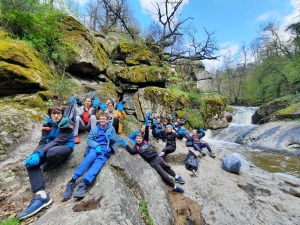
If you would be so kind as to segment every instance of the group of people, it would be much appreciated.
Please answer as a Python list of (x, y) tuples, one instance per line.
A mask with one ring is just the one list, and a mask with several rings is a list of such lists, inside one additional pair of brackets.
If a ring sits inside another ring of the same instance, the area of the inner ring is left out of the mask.
[[(58, 105), (51, 106), (48, 110), (48, 117), (42, 127), (42, 135), (38, 145), (31, 155), (25, 159), (24, 164), (27, 170), (32, 191), (35, 195), (28, 207), (17, 215), (16, 218), (21, 219), (27, 218), (35, 214), (45, 207), (51, 204), (52, 200), (49, 193), (46, 192), (45, 181), (43, 173), (53, 168), (66, 159), (73, 151), (76, 143), (80, 142), (78, 135), (79, 130), (85, 130), (89, 131), (87, 139), (87, 147), (84, 158), (80, 164), (75, 170), (63, 193), (63, 200), (69, 200), (72, 196), (75, 198), (82, 198), (110, 156), (110, 154), (115, 152), (114, 144), (117, 142), (117, 133), (122, 133), (122, 128), (120, 120), (126, 118), (123, 105), (128, 99), (119, 103), (115, 106), (111, 99), (100, 105), (100, 101), (89, 97), (85, 99), (84, 104), (76, 108), (76, 121), (71, 121), (68, 116), (64, 114), (64, 108)], [(186, 183), (180, 176), (176, 174), (157, 152), (151, 148), (151, 144), (149, 141), (149, 120), (152, 113), (148, 113), (145, 118), (146, 123), (139, 131), (134, 134), (135, 138), (131, 137), (135, 144), (132, 148), (125, 140), (119, 140), (118, 144), (125, 147), (130, 154), (138, 154), (156, 170), (166, 184), (173, 188), (173, 191), (183, 193), (183, 188), (173, 182), (167, 174), (175, 178), (175, 182), (183, 184)], [(79, 183), (77, 189), (73, 195), (76, 182), (85, 172), (85, 174)], [(168, 135), (166, 138), (168, 143)]]

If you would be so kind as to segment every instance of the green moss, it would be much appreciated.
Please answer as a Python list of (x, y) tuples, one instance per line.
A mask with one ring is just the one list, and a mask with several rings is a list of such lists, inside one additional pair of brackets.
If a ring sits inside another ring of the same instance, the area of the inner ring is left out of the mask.
[(9, 218), (6, 219), (1, 221), (0, 224), (1, 225), (18, 225), (19, 224), (19, 220), (13, 217)]
[(46, 90), (48, 91), (41, 91), (37, 93), (43, 100), (49, 100), (53, 98), (53, 96), (50, 90)]
[(180, 118), (188, 118), (188, 121), (185, 126), (186, 127), (189, 129), (196, 129), (201, 127), (205, 128), (206, 124), (202, 116), (202, 115), (199, 110), (195, 109), (183, 109), (185, 110), (176, 111), (177, 117)]
[(200, 109), (203, 119), (206, 121), (211, 118), (217, 115), (220, 117), (226, 106), (226, 99), (218, 95), (207, 95), (202, 98), (202, 103)]
[(300, 103), (295, 103), (297, 104), (293, 104), (285, 108), (278, 111), (277, 110), (276, 116), (283, 117), (289, 117), (289, 115), (292, 116), (292, 114), (300, 114)]
[(32, 107), (42, 107), (43, 105), (43, 101), (41, 97), (37, 95), (35, 98), (32, 98), (28, 99), (28, 105)]
[(127, 67), (115, 66), (112, 68), (111, 77), (113, 73), (116, 77), (117, 77), (125, 80), (132, 83), (160, 82), (164, 82), (169, 79), (170, 75), (170, 69), (161, 67), (153, 66), (140, 65), (140, 66)]
[(232, 113), (234, 112), (234, 109), (231, 107), (227, 105), (225, 108), (225, 111)]
[[(48, 89), (49, 87), (48, 80), (54, 77), (50, 69), (41, 59), (39, 53), (30, 46), (24, 43), (19, 41), (9, 40), (0, 40), (0, 88), (2, 88), (5, 93), (18, 93), (18, 89)], [(6, 89), (8, 85), (11, 89)]]
[(108, 98), (111, 98), (117, 100), (118, 98), (117, 92), (117, 88), (114, 84), (113, 82), (105, 82), (101, 84), (100, 93), (101, 102), (105, 102)]
[(159, 54), (151, 49), (148, 48), (148, 46), (142, 44), (136, 43), (134, 43), (120, 42), (116, 49), (114, 50), (112, 54), (112, 58), (118, 60), (124, 60), (128, 66), (141, 64), (154, 65), (161, 65), (161, 62), (159, 58)]
[(97, 61), (99, 71), (105, 71), (109, 64), (109, 60), (104, 48), (100, 41), (98, 40), (90, 34), (89, 30), (80, 23), (70, 16), (66, 16), (64, 22), (61, 29), (64, 33), (62, 40), (73, 45), (74, 47), (73, 51), (68, 52), (68, 58), (69, 56), (68, 64), (70, 65), (75, 62), (81, 51), (86, 51), (90, 49), (92, 54)]

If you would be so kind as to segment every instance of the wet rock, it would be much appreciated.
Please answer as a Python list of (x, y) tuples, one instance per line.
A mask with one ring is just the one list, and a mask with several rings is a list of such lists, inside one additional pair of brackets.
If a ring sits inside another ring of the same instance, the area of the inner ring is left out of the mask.
[(226, 118), (222, 118), (220, 119), (213, 119), (208, 122), (208, 128), (212, 130), (214, 130), (228, 127), (228, 122)]

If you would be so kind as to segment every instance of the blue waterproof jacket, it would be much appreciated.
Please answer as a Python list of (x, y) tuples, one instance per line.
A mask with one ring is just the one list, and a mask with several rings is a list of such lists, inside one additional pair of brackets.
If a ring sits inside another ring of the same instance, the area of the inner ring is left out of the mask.
[(42, 132), (42, 136), (40, 140), (39, 144), (36, 149), (36, 151), (39, 150), (46, 152), (51, 148), (57, 146), (63, 146), (61, 145), (69, 146), (73, 151), (74, 147), (74, 126), (70, 124), (70, 121), (68, 117), (64, 115), (61, 120), (58, 124), (55, 124), (50, 117), (46, 119), (44, 125), (43, 123)]
[[(87, 138), (87, 142), (88, 148), (91, 148), (96, 149), (97, 146), (100, 146), (103, 152), (105, 149), (108, 153), (112, 151), (115, 152), (115, 147), (112, 145), (117, 142), (116, 132), (113, 126), (109, 123), (108, 123), (106, 127), (106, 128), (103, 129), (100, 124), (99, 124), (90, 131)], [(111, 131), (112, 137), (111, 141), (110, 139), (109, 149), (107, 149), (107, 146), (108, 140), (106, 136), (107, 131), (108, 132)]]

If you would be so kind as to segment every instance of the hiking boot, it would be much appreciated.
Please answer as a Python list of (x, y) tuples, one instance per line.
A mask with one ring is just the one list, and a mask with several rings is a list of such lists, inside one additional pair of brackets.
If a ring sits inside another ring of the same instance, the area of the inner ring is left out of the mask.
[(215, 158), (216, 157), (212, 151), (210, 154), (210, 157)]
[(52, 203), (52, 199), (50, 197), (49, 193), (47, 193), (47, 197), (42, 199), (40, 194), (36, 195), (35, 196), (32, 200), (30, 204), (27, 209), (20, 213), (15, 217), (18, 219), (24, 219), (29, 217), (39, 212), (40, 210), (49, 205)]
[(184, 193), (184, 189), (181, 187), (177, 185), (175, 185), (175, 187), (173, 189), (174, 192), (177, 192)]
[(65, 201), (71, 198), (75, 185), (75, 182), (69, 181), (71, 182), (68, 182), (65, 190), (63, 194), (63, 200)]
[(87, 191), (88, 187), (88, 185), (82, 181), (83, 182), (79, 183), (78, 188), (77, 190), (73, 196), (73, 198), (83, 198)]
[(75, 137), (74, 135), (74, 142), (75, 144), (79, 144), (80, 142), (80, 140), (77, 134)]
[(186, 183), (185, 182), (180, 176), (177, 178), (175, 178), (175, 182), (182, 184)]

